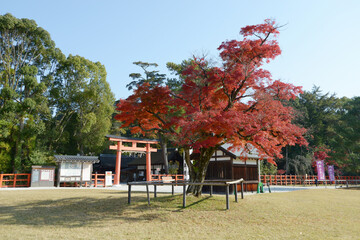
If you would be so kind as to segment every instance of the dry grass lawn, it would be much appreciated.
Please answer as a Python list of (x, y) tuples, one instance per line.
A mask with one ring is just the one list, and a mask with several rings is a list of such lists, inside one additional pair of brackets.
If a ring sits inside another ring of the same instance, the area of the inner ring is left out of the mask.
[(261, 194), (246, 196), (244, 200), (239, 199), (239, 203), (234, 203), (234, 196), (231, 197), (230, 210), (225, 210), (225, 196), (206, 197), (198, 199), (189, 196), (186, 209), (182, 209), (182, 195), (159, 194), (157, 200), (151, 199), (151, 206), (147, 206), (146, 193), (133, 193), (133, 204), (127, 205), (127, 192), (101, 189), (57, 189), (55, 190), (36, 190), (0, 191), (0, 239), (360, 239), (360, 190), (330, 189), (297, 191), (286, 193)]

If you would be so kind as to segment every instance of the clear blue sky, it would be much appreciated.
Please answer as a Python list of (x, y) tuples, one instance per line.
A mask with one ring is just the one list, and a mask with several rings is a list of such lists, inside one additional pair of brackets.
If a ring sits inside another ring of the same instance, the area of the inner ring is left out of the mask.
[(38, 25), (47, 30), (58, 47), (66, 54), (79, 55), (94, 61), (99, 61), (105, 65), (108, 74), (107, 79), (116, 98), (125, 98), (130, 94), (125, 87), (130, 81), (128, 74), (140, 70), (131, 63), (138, 60), (158, 63), (161, 71), (166, 71), (165, 64), (170, 61), (179, 63), (195, 54), (205, 53), (214, 58), (218, 56), (217, 47), (225, 40), (240, 39), (239, 30), (243, 26), (261, 23), (267, 18), (273, 18), (280, 24), (288, 24), (282, 30), (279, 40), (283, 54), (267, 67), (271, 71), (274, 78), (300, 86), (305, 90), (311, 90), (313, 85), (317, 85), (325, 92), (336, 93), (338, 97), (347, 96), (347, 97), (360, 96), (360, 81), (358, 72), (360, 68), (360, 1), (303, 0), (299, 1), (235, 1), (188, 0), (184, 1), (123, 1), (109, 0), (105, 1), (85, 0), (39, 1), (0, 0), (0, 14), (11, 13), (16, 17), (34, 19)]

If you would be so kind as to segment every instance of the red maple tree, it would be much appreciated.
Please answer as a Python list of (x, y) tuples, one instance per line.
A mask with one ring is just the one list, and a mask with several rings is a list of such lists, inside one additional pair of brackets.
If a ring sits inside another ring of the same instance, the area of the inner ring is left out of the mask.
[[(125, 100), (120, 100), (117, 110), (121, 112), (115, 117), (126, 126), (133, 126), (132, 131), (144, 133), (149, 131), (154, 132), (160, 131), (177, 144), (188, 150), (192, 149), (197, 153), (195, 159), (190, 159), (190, 155), (186, 153), (186, 159), (190, 172), (190, 180), (194, 182), (204, 182), (207, 167), (211, 157), (217, 148), (225, 143), (231, 144), (233, 149), (246, 151), (252, 148), (256, 148), (261, 158), (266, 158), (271, 163), (275, 157), (282, 158), (281, 150), (284, 146), (297, 144), (306, 145), (307, 143), (303, 136), (305, 129), (292, 124), (293, 110), (284, 103), (290, 99), (294, 99), (301, 92), (301, 88), (277, 80), (273, 80), (269, 71), (260, 67), (282, 53), (276, 39), (279, 33), (278, 28), (273, 20), (266, 20), (263, 24), (248, 26), (241, 29), (241, 33), (244, 38), (240, 41), (234, 40), (223, 42), (218, 49), (222, 61), (221, 66), (211, 66), (206, 59), (194, 57), (179, 73), (182, 81), (181, 88), (173, 91), (167, 86), (159, 85), (155, 86), (145, 83), (139, 85), (132, 95)], [(190, 186), (187, 190), (197, 196), (201, 195), (201, 186)]]

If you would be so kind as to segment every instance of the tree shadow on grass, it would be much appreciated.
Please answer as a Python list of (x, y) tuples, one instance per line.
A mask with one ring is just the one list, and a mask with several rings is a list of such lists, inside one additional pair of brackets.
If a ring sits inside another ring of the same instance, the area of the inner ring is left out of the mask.
[(360, 186), (358, 187), (352, 187), (346, 188), (347, 187), (340, 188), (336, 188), (339, 190), (360, 190)]
[(102, 226), (104, 222), (109, 220), (130, 221), (147, 221), (155, 219), (159, 221), (165, 221), (160, 212), (148, 211), (152, 209), (147, 206), (146, 198), (135, 196), (131, 199), (135, 202), (129, 206), (127, 202), (127, 197), (122, 197), (116, 198), (112, 197), (106, 198), (96, 198), (82, 197), (66, 198), (55, 200), (32, 201), (24, 204), (9, 206), (0, 206), (0, 226), (10, 225), (53, 226), (58, 225), (62, 227), (71, 228), (88, 225)]
[(200, 196), (202, 197), (188, 196), (186, 198), (186, 206), (187, 207), (183, 208), (183, 194), (178, 194), (174, 195), (167, 195), (155, 198), (150, 198), (151, 205), (157, 208), (162, 208), (167, 211), (176, 212), (181, 212), (187, 209), (195, 211), (219, 211), (226, 210), (226, 205), (225, 199), (221, 200), (212, 196)]

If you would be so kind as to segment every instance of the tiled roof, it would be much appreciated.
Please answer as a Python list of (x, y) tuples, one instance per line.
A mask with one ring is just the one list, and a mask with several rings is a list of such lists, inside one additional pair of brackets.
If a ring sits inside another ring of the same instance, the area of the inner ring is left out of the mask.
[(231, 156), (235, 158), (240, 157), (240, 158), (242, 157), (258, 159), (260, 158), (258, 154), (258, 152), (256, 148), (252, 147), (251, 151), (249, 152), (244, 152), (241, 150), (230, 150), (228, 149), (232, 146), (231, 145), (226, 143), (227, 144), (224, 144), (218, 149), (222, 150), (227, 153)]
[(98, 163), (100, 161), (98, 157), (96, 156), (86, 156), (68, 155), (55, 155), (55, 161), (58, 162), (87, 162)]

